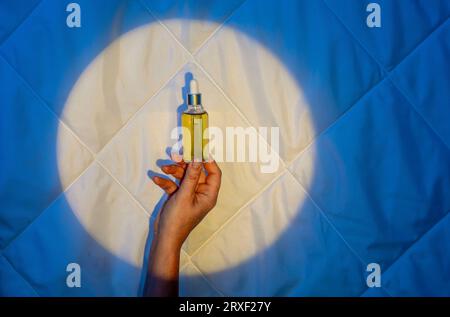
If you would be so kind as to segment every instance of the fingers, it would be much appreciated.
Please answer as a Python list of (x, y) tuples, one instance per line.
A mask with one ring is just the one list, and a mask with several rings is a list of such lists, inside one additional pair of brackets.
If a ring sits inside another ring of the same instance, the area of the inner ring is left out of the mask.
[(220, 187), (222, 173), (216, 161), (212, 160), (204, 163), (204, 166), (208, 174), (205, 181), (208, 186), (212, 189), (216, 191), (218, 191)]
[(174, 165), (166, 165), (161, 167), (161, 168), (164, 173), (169, 174), (175, 177), (176, 179), (181, 180), (181, 178), (184, 176), (185, 170), (186, 169), (178, 165), (172, 164)]
[[(187, 165), (184, 161), (183, 163), (184, 167), (178, 164), (166, 165), (161, 167), (162, 171), (166, 174), (174, 176), (176, 179), (181, 180), (183, 177), (185, 173)], [(199, 181), (199, 183), (205, 183), (206, 179), (206, 176), (204, 171), (202, 170)]]
[(183, 156), (176, 153), (171, 153), (171, 157), (172, 161), (177, 162), (175, 163), (183, 168), (186, 168), (187, 164), (186, 163), (183, 159)]
[[(176, 179), (180, 180), (184, 178), (182, 184), (187, 183), (179, 188), (184, 187), (186, 188), (182, 190), (185, 194), (194, 195), (197, 185), (205, 183), (209, 186), (206, 187), (202, 186), (202, 189), (207, 189), (212, 192), (209, 194), (217, 194), (221, 183), (221, 171), (216, 162), (214, 160), (202, 163), (208, 173), (207, 177), (201, 166), (203, 165), (200, 163), (188, 164), (182, 160), (176, 164), (162, 166), (161, 168), (164, 173), (174, 176)], [(173, 181), (159, 177), (154, 177), (154, 182), (169, 194), (171, 194), (176, 191), (178, 187)]]
[(189, 196), (193, 196), (197, 187), (201, 175), (202, 169), (202, 164), (199, 162), (191, 162), (188, 166), (186, 172), (186, 173), (182, 181), (180, 186), (179, 193), (180, 195)]
[(162, 189), (168, 194), (170, 195), (174, 193), (177, 190), (178, 186), (172, 181), (171, 180), (156, 176), (155, 175), (152, 179), (154, 183), (160, 187)]

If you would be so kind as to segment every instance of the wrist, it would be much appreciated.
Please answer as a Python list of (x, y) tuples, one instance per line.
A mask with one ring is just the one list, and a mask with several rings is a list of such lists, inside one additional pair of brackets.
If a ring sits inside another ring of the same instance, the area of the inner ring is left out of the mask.
[(178, 238), (173, 235), (167, 233), (163, 231), (159, 232), (155, 235), (153, 243), (158, 249), (166, 250), (172, 252), (180, 252), (183, 242)]

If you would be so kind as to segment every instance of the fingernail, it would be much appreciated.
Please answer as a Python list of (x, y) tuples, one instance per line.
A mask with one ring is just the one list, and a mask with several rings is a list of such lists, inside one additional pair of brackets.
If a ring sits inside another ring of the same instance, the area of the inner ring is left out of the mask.
[(152, 178), (153, 182), (157, 183), (159, 180), (160, 179), (156, 176), (155, 176)]
[(178, 154), (173, 154), (172, 159), (174, 162), (178, 163), (182, 161), (183, 156)]

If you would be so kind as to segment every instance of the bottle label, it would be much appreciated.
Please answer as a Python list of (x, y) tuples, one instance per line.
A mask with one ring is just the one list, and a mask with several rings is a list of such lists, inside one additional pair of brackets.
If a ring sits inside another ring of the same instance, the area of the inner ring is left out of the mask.
[(194, 150), (193, 153), (193, 160), (196, 161), (202, 161), (202, 154), (203, 150), (202, 149), (203, 139), (202, 130), (203, 132), (202, 125), (202, 118), (194, 118), (193, 121), (193, 134), (194, 132), (193, 141)]

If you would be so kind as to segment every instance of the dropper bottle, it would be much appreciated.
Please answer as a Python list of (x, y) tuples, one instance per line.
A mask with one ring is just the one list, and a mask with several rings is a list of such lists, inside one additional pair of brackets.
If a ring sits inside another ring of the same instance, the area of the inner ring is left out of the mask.
[(189, 91), (187, 98), (188, 109), (181, 114), (181, 121), (183, 133), (183, 158), (185, 162), (198, 161), (204, 161), (206, 158), (203, 152), (208, 142), (208, 138), (204, 131), (208, 128), (208, 114), (204, 109), (202, 105), (201, 96), (198, 83), (195, 79), (192, 79), (189, 84)]

